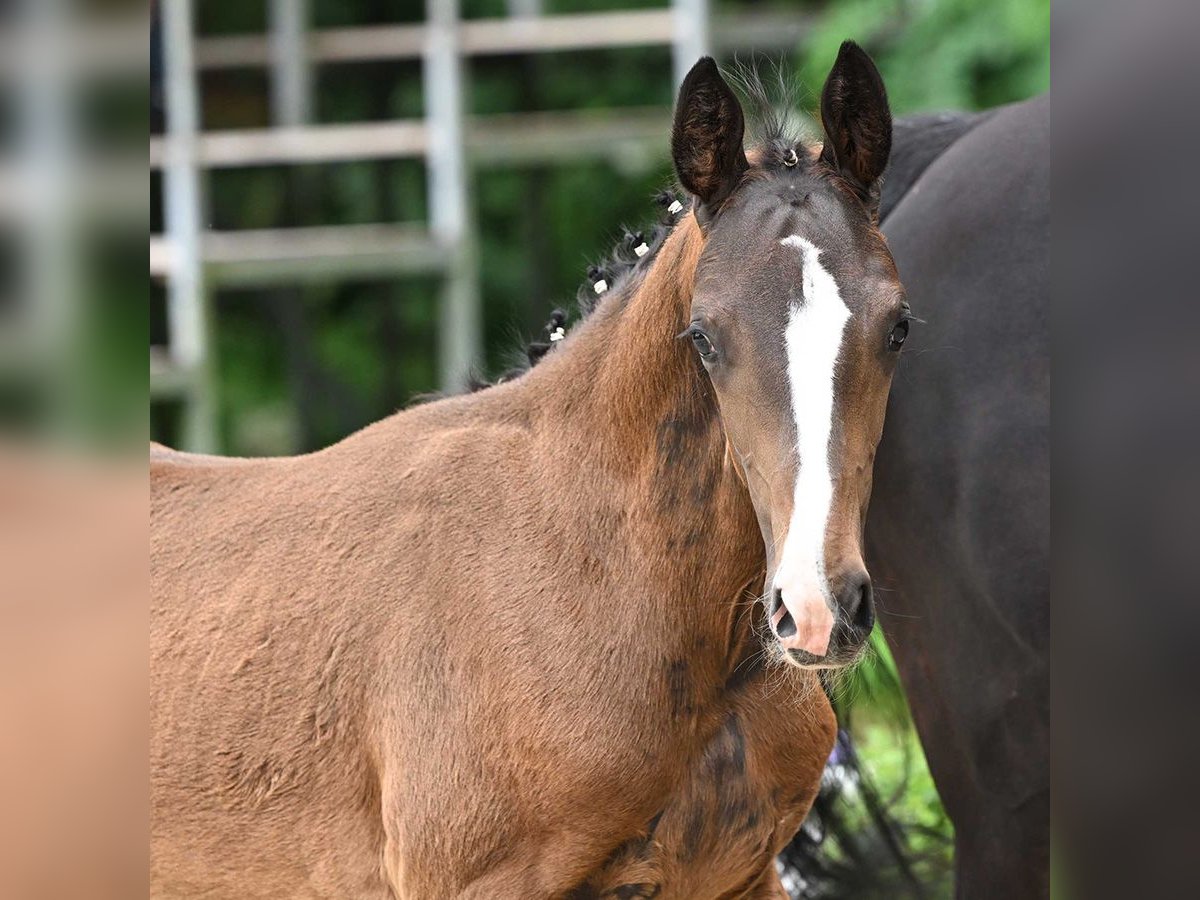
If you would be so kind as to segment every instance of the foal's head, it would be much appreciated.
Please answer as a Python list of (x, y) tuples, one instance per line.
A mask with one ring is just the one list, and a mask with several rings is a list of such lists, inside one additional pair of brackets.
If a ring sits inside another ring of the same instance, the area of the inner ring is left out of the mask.
[(820, 108), (825, 140), (819, 153), (780, 138), (755, 149), (749, 160), (743, 149), (744, 116), (738, 101), (710, 58), (699, 61), (682, 83), (671, 145), (681, 184), (695, 196), (695, 211), (705, 235), (685, 338), (692, 343), (715, 389), (725, 432), (743, 470), (767, 549), (767, 612), (771, 634), (794, 663), (829, 667), (850, 661), (866, 640), (874, 621), (872, 586), (863, 562), (862, 531), (891, 379), (910, 316), (891, 255), (877, 227), (878, 186), (891, 146), (891, 119), (883, 83), (873, 62), (857, 45), (845, 43), (823, 89)]

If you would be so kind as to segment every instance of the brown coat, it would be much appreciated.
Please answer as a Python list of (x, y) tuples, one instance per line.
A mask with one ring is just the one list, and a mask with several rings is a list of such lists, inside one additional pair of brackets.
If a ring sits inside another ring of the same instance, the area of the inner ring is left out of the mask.
[(266, 897), (782, 897), (772, 856), (795, 832), (814, 795), (835, 732), (832, 714), (813, 672), (766, 665), (750, 613), (764, 576), (764, 550), (753, 510), (706, 380), (689, 348), (673, 338), (683, 329), (702, 236), (691, 217), (673, 232), (644, 278), (607, 302), (537, 369), (510, 384), (409, 409), (312, 455), (263, 461), (193, 457), (160, 448), (152, 449), (152, 892), (155, 896)]

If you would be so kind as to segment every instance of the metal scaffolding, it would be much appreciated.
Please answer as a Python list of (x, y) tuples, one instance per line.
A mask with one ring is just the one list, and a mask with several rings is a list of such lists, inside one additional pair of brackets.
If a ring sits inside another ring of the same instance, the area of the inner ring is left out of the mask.
[[(458, 0), (427, 0), (424, 23), (311, 30), (308, 0), (269, 0), (269, 34), (195, 39), (192, 0), (162, 2), (167, 108), (166, 134), (150, 141), (150, 165), (163, 171), (166, 231), (150, 241), (150, 274), (167, 284), (169, 345), (151, 350), (151, 395), (176, 397), (186, 408), (182, 445), (195, 451), (216, 449), (216, 390), (212, 366), (210, 292), (217, 285), (262, 285), (359, 275), (399, 275), (433, 271), (442, 276), (438, 349), (442, 388), (460, 389), (483, 354), (475, 226), (468, 191), (470, 167), (528, 161), (563, 161), (589, 156), (652, 158), (662, 147), (670, 117), (668, 108), (622, 110), (603, 116), (564, 112), (468, 118), (463, 109), (463, 68), (473, 56), (639, 46), (670, 47), (676, 84), (700, 55), (709, 51), (709, 0), (672, 0), (670, 8), (544, 16), (539, 0), (509, 0), (506, 18), (463, 21)], [(418, 157), (426, 162), (429, 222), (213, 233), (202, 229), (204, 172), (218, 167)], [(311, 67), (321, 62), (421, 59), (425, 103), (423, 119), (334, 125), (312, 125)], [(201, 70), (262, 65), (271, 72), (271, 128), (203, 133), (199, 130), (197, 76)], [(798, 23), (740, 17), (721, 26), (729, 47), (795, 46)]]

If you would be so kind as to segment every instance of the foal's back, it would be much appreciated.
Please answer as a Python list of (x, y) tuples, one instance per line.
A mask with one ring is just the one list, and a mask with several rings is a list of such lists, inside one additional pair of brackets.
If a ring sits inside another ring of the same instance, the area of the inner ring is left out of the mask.
[[(151, 448), (152, 878), (155, 895), (259, 896), (392, 896), (384, 881), (380, 751), (383, 710), (395, 695), (383, 680), (409, 659), (409, 678), (445, 644), (444, 616), (403, 614), (428, 599), (428, 585), (454, 579), (455, 529), (441, 528), (450, 507), (476, 503), (473, 485), (493, 484), (498, 459), (510, 459), (524, 432), (478, 398), (462, 398), (417, 408), (378, 424), (319, 454), (266, 460), (232, 460)], [(424, 713), (408, 709), (409, 724), (420, 729)], [(430, 692), (438, 687), (437, 674), (425, 673)]]

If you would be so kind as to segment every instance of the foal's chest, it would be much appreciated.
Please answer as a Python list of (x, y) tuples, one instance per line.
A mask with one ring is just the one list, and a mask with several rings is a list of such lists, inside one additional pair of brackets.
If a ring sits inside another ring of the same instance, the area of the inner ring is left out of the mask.
[(837, 725), (824, 695), (817, 690), (809, 701), (796, 703), (794, 697), (773, 709), (762, 692), (755, 689), (731, 710), (696, 765), (689, 771), (662, 811), (649, 822), (645, 831), (626, 840), (574, 896), (581, 898), (701, 898), (731, 896), (767, 897), (780, 896), (774, 856), (796, 833), (816, 796), (824, 764), (832, 747)]

